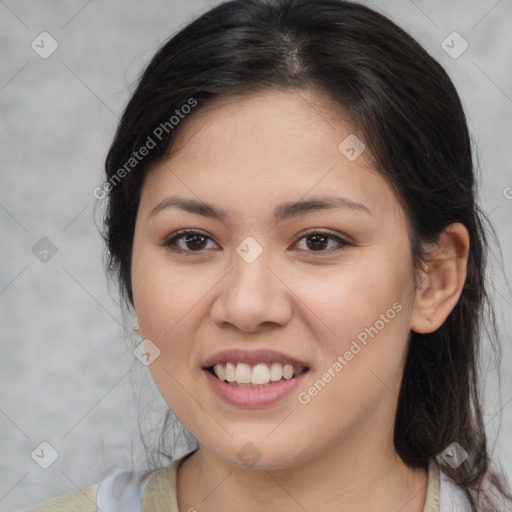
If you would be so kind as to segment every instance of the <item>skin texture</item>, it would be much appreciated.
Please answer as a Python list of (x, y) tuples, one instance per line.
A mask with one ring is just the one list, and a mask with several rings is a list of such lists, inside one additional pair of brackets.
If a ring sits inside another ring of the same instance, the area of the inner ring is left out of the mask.
[[(395, 453), (392, 438), (397, 399), (411, 329), (428, 333), (441, 325), (456, 304), (464, 282), (469, 241), (466, 229), (460, 223), (449, 226), (432, 249), (432, 264), (414, 288), (407, 219), (401, 205), (387, 181), (370, 167), (368, 149), (352, 162), (337, 147), (355, 129), (313, 91), (267, 91), (260, 94), (219, 102), (188, 119), (175, 143), (176, 154), (151, 169), (143, 185), (134, 236), (132, 271), (134, 302), (141, 338), (151, 340), (161, 353), (149, 367), (157, 387), (171, 409), (198, 441), (200, 449), (180, 466), (178, 474), (178, 503), (180, 510), (264, 511), (271, 502), (273, 510), (421, 512), (425, 499), (426, 471), (407, 468)], [(207, 357), (229, 348), (276, 350), (307, 362), (311, 370), (297, 390), (273, 405), (252, 409), (236, 407), (217, 398), (200, 368)], [(372, 326), (397, 302), (402, 308), (379, 331), (307, 404), (298, 402), (298, 393), (308, 390), (366, 328)], [(330, 195), (342, 196), (367, 206), (369, 213), (347, 208), (318, 209), (276, 223), (271, 216), (276, 205)], [(154, 207), (170, 195), (205, 201), (229, 212), (222, 221), (187, 212), (173, 205), (151, 216)], [(208, 237), (200, 251), (183, 238), (176, 244), (187, 253), (177, 253), (162, 244), (178, 229), (196, 229)], [(311, 228), (326, 231), (353, 244), (341, 246), (331, 238), (325, 248), (316, 249), (303, 232)], [(250, 235), (264, 250), (254, 262), (248, 264), (235, 250)], [(262, 456), (253, 468), (246, 467), (236, 453), (250, 441)]]

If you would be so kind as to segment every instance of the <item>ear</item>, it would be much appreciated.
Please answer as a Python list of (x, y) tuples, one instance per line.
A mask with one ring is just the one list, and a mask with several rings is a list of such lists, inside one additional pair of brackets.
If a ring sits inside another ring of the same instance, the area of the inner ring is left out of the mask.
[(444, 229), (435, 243), (429, 244), (430, 258), (421, 280), (415, 292), (415, 297), (412, 312), (410, 329), (418, 333), (429, 333), (434, 331), (442, 325), (459, 300), (466, 278), (467, 262), (469, 250), (469, 233), (462, 223), (452, 223)]

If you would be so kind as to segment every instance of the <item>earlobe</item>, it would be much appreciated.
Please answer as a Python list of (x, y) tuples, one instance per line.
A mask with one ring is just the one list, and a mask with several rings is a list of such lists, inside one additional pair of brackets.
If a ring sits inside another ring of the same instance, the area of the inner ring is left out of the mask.
[(438, 238), (437, 242), (429, 245), (429, 259), (421, 281), (416, 290), (411, 319), (411, 330), (420, 333), (429, 333), (434, 331), (442, 325), (459, 300), (466, 278), (468, 256), (469, 252), (469, 233), (462, 223), (453, 223), (446, 227)]

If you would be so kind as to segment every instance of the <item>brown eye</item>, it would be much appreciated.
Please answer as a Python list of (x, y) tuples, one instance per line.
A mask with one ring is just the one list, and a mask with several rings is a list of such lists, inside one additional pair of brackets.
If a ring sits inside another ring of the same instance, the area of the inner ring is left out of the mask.
[[(313, 230), (302, 236), (298, 241), (306, 240), (306, 249), (300, 249), (310, 253), (316, 253), (321, 256), (327, 255), (340, 250), (352, 244), (335, 235), (328, 232)], [(162, 245), (177, 253), (200, 253), (207, 250), (208, 241), (212, 239), (199, 231), (186, 230), (177, 233), (167, 240)], [(334, 244), (330, 246), (334, 241)]]
[(308, 248), (312, 249), (313, 250), (321, 249), (325, 249), (328, 244), (329, 240), (329, 237), (323, 234), (314, 234), (316, 235), (308, 236), (307, 239), (311, 242), (307, 244)]
[[(321, 256), (330, 254), (338, 251), (352, 244), (335, 235), (328, 232), (311, 230), (299, 239), (299, 242), (306, 239), (306, 252), (312, 252), (317, 253)], [(334, 247), (331, 246), (327, 251), (330, 242), (334, 242)]]
[(200, 252), (205, 250), (209, 237), (197, 231), (183, 231), (178, 233), (162, 244), (164, 246), (175, 252)]
[(184, 235), (184, 239), (183, 239), (186, 246), (190, 249), (196, 250), (200, 250), (204, 249), (206, 237), (202, 235), (198, 234), (186, 234), (188, 235)]

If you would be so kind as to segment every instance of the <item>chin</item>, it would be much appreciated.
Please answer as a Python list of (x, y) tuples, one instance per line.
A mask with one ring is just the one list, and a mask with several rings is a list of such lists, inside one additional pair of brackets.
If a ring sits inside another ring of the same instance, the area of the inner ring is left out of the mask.
[(297, 446), (301, 443), (294, 442), (287, 446), (285, 444), (296, 438), (290, 436), (285, 440), (276, 438), (275, 442), (271, 442), (264, 436), (268, 434), (262, 434), (261, 438), (254, 437), (250, 441), (246, 436), (244, 440), (231, 440), (225, 449), (219, 449), (219, 445), (215, 445), (214, 449), (208, 448), (211, 453), (228, 465), (242, 469), (255, 470), (274, 470), (294, 467), (307, 461), (307, 455), (297, 451)]

